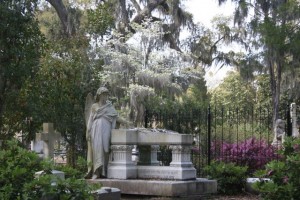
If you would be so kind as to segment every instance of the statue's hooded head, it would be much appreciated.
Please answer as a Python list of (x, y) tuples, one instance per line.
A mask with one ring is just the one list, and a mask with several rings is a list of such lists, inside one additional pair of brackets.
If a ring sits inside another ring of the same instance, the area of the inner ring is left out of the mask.
[(101, 95), (103, 94), (107, 94), (108, 95), (109, 94), (109, 90), (105, 87), (101, 87), (97, 90), (96, 95), (96, 101), (99, 101)]

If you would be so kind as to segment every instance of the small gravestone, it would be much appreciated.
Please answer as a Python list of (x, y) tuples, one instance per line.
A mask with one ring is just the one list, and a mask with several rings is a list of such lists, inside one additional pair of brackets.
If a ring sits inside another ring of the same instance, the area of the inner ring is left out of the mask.
[(258, 182), (268, 182), (272, 180), (268, 178), (247, 178), (246, 183), (246, 191), (253, 194), (257, 194), (260, 192), (258, 191), (255, 189), (254, 189), (253, 185)]
[(121, 191), (117, 188), (105, 187), (103, 187), (93, 193), (94, 199), (97, 200), (120, 200), (121, 196)]

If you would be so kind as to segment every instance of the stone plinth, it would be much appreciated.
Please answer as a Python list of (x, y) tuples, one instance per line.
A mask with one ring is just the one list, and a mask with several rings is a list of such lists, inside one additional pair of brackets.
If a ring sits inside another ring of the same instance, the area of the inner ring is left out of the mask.
[(137, 166), (137, 168), (138, 172), (137, 177), (143, 179), (153, 179), (172, 180), (192, 180), (196, 178), (196, 171), (194, 167), (178, 167), (160, 166)]
[(112, 187), (119, 188), (122, 194), (139, 195), (159, 196), (172, 197), (186, 197), (198, 195), (212, 194), (217, 192), (217, 180), (211, 180), (198, 178), (194, 180), (184, 181), (174, 181), (152, 180), (124, 180), (110, 179), (106, 179), (86, 180), (91, 184), (95, 183), (99, 183), (106, 187)]

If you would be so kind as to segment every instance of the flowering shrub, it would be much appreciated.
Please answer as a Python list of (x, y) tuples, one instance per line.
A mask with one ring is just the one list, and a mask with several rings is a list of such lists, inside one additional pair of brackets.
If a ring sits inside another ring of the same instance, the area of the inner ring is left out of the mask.
[(299, 199), (300, 195), (300, 139), (287, 138), (283, 145), (283, 148), (279, 151), (283, 158), (283, 161), (272, 161), (266, 165), (266, 170), (260, 170), (256, 172), (256, 176), (260, 178), (270, 178), (271, 181), (265, 182), (264, 181), (258, 182), (253, 186), (261, 193), (263, 198), (268, 200), (269, 199), (275, 200), (288, 199)]
[(259, 169), (263, 169), (266, 163), (270, 162), (271, 160), (278, 159), (277, 149), (270, 145), (264, 140), (259, 140), (254, 137), (242, 142), (231, 144), (224, 142), (214, 142), (211, 147), (215, 160), (226, 162), (231, 162), (236, 164), (240, 166), (247, 166), (250, 174)]
[(240, 193), (244, 190), (246, 181), (246, 175), (247, 167), (244, 167), (238, 166), (233, 163), (227, 163), (214, 161), (210, 165), (205, 167), (204, 169), (208, 175), (211, 179), (217, 180), (218, 185), (217, 189), (219, 193), (227, 194), (231, 195)]

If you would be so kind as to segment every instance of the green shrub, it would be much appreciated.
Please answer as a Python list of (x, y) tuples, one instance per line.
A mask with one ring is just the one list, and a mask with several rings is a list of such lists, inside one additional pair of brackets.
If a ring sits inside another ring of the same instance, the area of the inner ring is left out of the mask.
[(22, 192), (24, 184), (33, 181), (35, 172), (42, 170), (43, 164), (39, 158), (36, 154), (25, 149), (18, 145), (18, 143), (15, 139), (10, 141), (6, 141), (4, 142), (0, 151), (0, 199), (14, 200), (22, 197)]
[(231, 195), (240, 193), (244, 190), (246, 182), (246, 177), (247, 167), (236, 166), (234, 163), (229, 163), (219, 162), (213, 161), (210, 166), (205, 167), (205, 169), (204, 169), (208, 175), (210, 179), (214, 179), (217, 180), (218, 186), (218, 192), (223, 194), (227, 194)]
[[(54, 166), (53, 162), (41, 160), (36, 153), (27, 150), (18, 145), (17, 141), (14, 140), (10, 141), (6, 141), (3, 145), (0, 151), (0, 199), (11, 200), (21, 199), (28, 200), (36, 200), (41, 199), (44, 197), (51, 197), (62, 200), (67, 199), (77, 200), (86, 199), (92, 199), (91, 191), (100, 188), (100, 185), (88, 185), (84, 179), (78, 179), (78, 177), (82, 177), (83, 173), (76, 169), (72, 169), (71, 167), (61, 167), (61, 171), (66, 171), (66, 180), (61, 180), (52, 175), (51, 172), (57, 166)], [(35, 173), (42, 170), (45, 173), (37, 179), (35, 177)], [(82, 159), (79, 159), (82, 165), (78, 165), (79, 169), (84, 166)]]
[(270, 199), (274, 200), (278, 199), (299, 199), (300, 195), (300, 139), (290, 138), (286, 138), (286, 141), (284, 142), (282, 150), (278, 153), (282, 154), (283, 160), (277, 161), (273, 161), (267, 164), (265, 170), (257, 171), (255, 175), (263, 180), (263, 178), (269, 178), (271, 181), (263, 181), (257, 182), (253, 187), (258, 190), (261, 194), (264, 199)]
[(52, 174), (46, 174), (41, 176), (37, 179), (35, 179), (31, 182), (24, 185), (23, 194), (23, 200), (35, 200), (41, 199), (45, 197), (50, 197), (54, 199), (67, 200), (71, 199), (74, 200), (92, 200), (93, 198), (91, 191), (95, 189), (95, 187), (99, 188), (99, 186), (93, 185), (88, 185), (84, 179), (69, 178), (65, 180), (61, 180), (61, 179), (51, 175)]
[(80, 179), (84, 178), (84, 177), (86, 173), (88, 168), (87, 165), (87, 161), (82, 157), (78, 157), (76, 163), (75, 168), (72, 167), (68, 165), (61, 165), (63, 164), (56, 165), (53, 167), (57, 170), (62, 171), (65, 173), (65, 178), (75, 178)]

